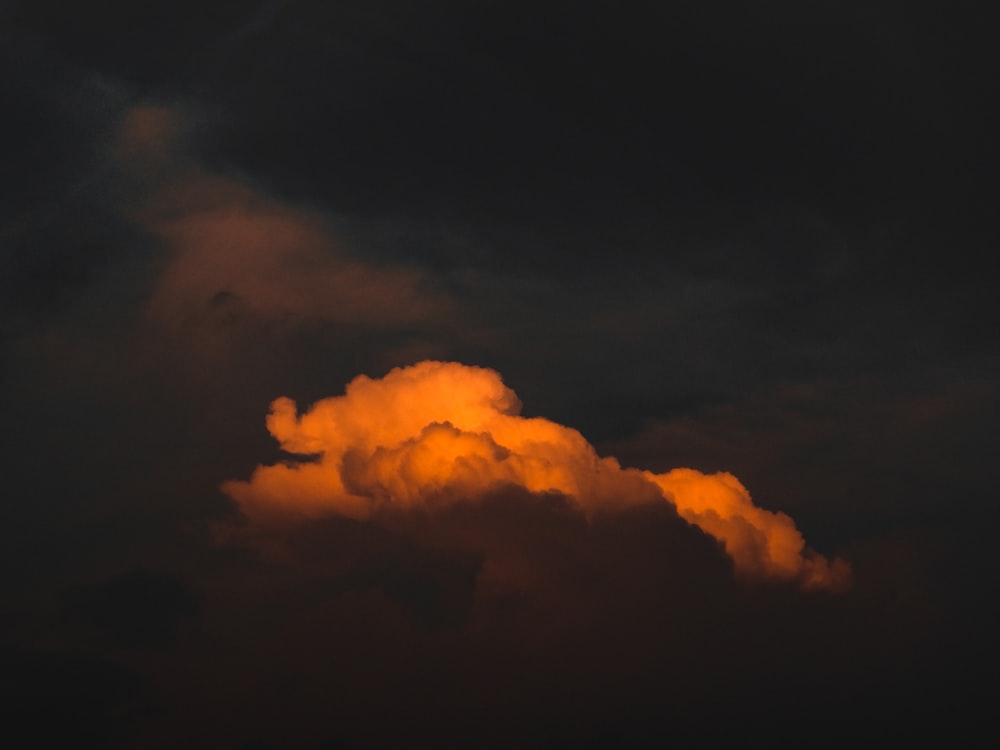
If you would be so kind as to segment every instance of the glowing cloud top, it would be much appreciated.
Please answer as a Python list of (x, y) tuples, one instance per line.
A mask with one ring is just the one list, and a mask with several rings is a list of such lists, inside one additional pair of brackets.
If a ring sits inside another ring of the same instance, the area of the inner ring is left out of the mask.
[(426, 361), (393, 370), (380, 380), (360, 375), (347, 385), (344, 395), (321, 400), (301, 415), (291, 399), (280, 397), (272, 403), (266, 426), (285, 451), (304, 458), (255, 469), (249, 481), (228, 481), (222, 486), (252, 520), (291, 516), (310, 518), (339, 514), (362, 520), (385, 508), (428, 508), (459, 502), (473, 502), (490, 492), (511, 484), (533, 493), (560, 493), (586, 514), (609, 512), (639, 503), (665, 501), (674, 505), (679, 515), (720, 542), (742, 578), (791, 580), (806, 588), (842, 589), (849, 584), (850, 566), (840, 558), (831, 561), (809, 549), (790, 516), (755, 507), (746, 488), (731, 473), (704, 474), (684, 467), (661, 474), (622, 467), (614, 457), (600, 457), (579, 432), (545, 419), (519, 417), (520, 400), (495, 371), (449, 362)]

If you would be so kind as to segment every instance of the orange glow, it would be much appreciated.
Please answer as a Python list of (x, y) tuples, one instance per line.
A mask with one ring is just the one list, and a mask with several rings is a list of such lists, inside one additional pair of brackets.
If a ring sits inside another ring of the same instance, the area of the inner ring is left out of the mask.
[(110, 151), (122, 174), (141, 181), (127, 213), (139, 226), (159, 238), (170, 254), (146, 307), (154, 322), (185, 338), (198, 336), (200, 352), (211, 356), (232, 331), (222, 330), (216, 336), (204, 323), (209, 319), (261, 321), (279, 327), (307, 321), (330, 321), (377, 327), (436, 321), (450, 313), (452, 301), (426, 274), (407, 266), (369, 262), (356, 256), (339, 240), (334, 225), (321, 214), (280, 201), (248, 183), (201, 168), (188, 150), (187, 137), (197, 125), (197, 118), (176, 107), (143, 105), (130, 108), (122, 119)]
[(134, 169), (145, 167), (163, 167), (178, 139), (181, 123), (178, 113), (165, 106), (142, 105), (130, 109), (121, 122), (114, 146), (114, 153), (117, 158)]
[[(348, 257), (319, 218), (286, 207), (238, 185), (211, 178), (192, 178), (172, 186), (174, 195), (163, 197), (163, 203), (181, 202), (180, 215), (150, 220), (151, 227), (174, 251), (172, 261), (163, 274), (149, 306), (155, 318), (176, 326), (201, 311), (222, 293), (239, 301), (246, 312), (274, 319), (320, 319), (389, 325), (401, 320), (429, 320), (446, 308), (447, 302), (425, 291), (420, 273), (402, 268), (374, 266)], [(201, 206), (204, 191), (210, 191), (212, 204)]]
[(409, 367), (395, 369), (379, 380), (358, 376), (347, 387), (344, 395), (322, 400), (300, 415), (292, 400), (280, 397), (272, 403), (266, 426), (286, 452), (319, 458), (256, 468), (249, 481), (229, 481), (222, 487), (253, 520), (288, 515), (312, 518), (335, 513), (362, 519), (385, 507), (427, 507), (458, 502), (470, 502), (503, 485), (515, 485), (534, 493), (557, 492), (571, 499), (585, 515), (657, 500), (671, 502), (684, 519), (719, 540), (743, 578), (792, 580), (807, 588), (844, 588), (851, 575), (847, 563), (838, 559), (832, 562), (808, 549), (790, 516), (756, 507), (742, 484), (729, 473), (706, 475), (691, 469), (678, 469), (662, 474), (621, 467), (616, 458), (599, 456), (578, 431), (544, 419), (519, 417), (520, 402), (495, 371), (454, 363), (425, 361)]

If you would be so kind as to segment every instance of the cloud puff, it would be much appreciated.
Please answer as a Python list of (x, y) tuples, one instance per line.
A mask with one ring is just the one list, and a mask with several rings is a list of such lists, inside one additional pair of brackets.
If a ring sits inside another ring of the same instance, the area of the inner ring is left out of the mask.
[(846, 561), (830, 560), (810, 550), (790, 517), (755, 506), (746, 488), (730, 473), (705, 474), (686, 468), (660, 474), (623, 467), (614, 457), (601, 457), (579, 432), (546, 419), (521, 417), (518, 397), (493, 370), (450, 362), (424, 361), (409, 367), (395, 369), (379, 380), (360, 375), (347, 385), (344, 395), (321, 400), (301, 415), (292, 399), (278, 398), (272, 403), (266, 426), (284, 450), (301, 458), (257, 468), (249, 480), (224, 482), (223, 490), (238, 503), (249, 518), (261, 521), (287, 517), (318, 518), (336, 514), (364, 520), (387, 510), (432, 509), (474, 502), (505, 487), (516, 487), (535, 495), (559, 494), (588, 518), (659, 500), (671, 503), (682, 518), (718, 540), (732, 560), (737, 574), (745, 578), (796, 581), (805, 588), (844, 588), (851, 576)]

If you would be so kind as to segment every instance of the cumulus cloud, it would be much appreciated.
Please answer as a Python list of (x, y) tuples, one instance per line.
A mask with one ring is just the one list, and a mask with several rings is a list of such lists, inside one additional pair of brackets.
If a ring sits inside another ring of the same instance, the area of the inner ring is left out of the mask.
[(793, 581), (805, 588), (841, 589), (848, 585), (850, 572), (846, 561), (828, 559), (809, 549), (791, 517), (755, 506), (747, 489), (730, 473), (707, 474), (683, 468), (659, 474), (621, 466), (614, 457), (601, 457), (579, 432), (546, 419), (520, 417), (520, 400), (495, 371), (451, 362), (427, 361), (393, 370), (380, 380), (360, 375), (347, 385), (344, 395), (321, 400), (302, 414), (288, 397), (273, 401), (266, 426), (283, 450), (297, 457), (274, 465), (258, 467), (249, 480), (224, 482), (223, 490), (238, 503), (247, 516), (259, 522), (290, 517), (314, 519), (335, 515), (368, 520), (387, 510), (433, 510), (476, 501), (508, 486), (536, 495), (558, 494), (588, 518), (652, 502), (669, 502), (683, 519), (718, 540), (734, 563), (736, 573), (743, 578)]

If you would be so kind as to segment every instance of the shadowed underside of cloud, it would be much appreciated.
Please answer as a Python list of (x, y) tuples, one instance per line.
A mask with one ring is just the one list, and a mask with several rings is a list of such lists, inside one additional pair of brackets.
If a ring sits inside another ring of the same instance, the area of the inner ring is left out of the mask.
[(830, 560), (809, 549), (790, 516), (756, 507), (745, 487), (730, 473), (707, 474), (683, 468), (659, 474), (623, 467), (614, 457), (601, 457), (579, 432), (543, 418), (522, 418), (518, 398), (495, 371), (451, 362), (424, 361), (409, 367), (395, 369), (380, 380), (361, 375), (348, 384), (344, 395), (321, 400), (300, 416), (294, 402), (285, 397), (274, 400), (266, 423), (283, 450), (300, 458), (269, 466), (259, 466), (248, 481), (228, 481), (222, 486), (251, 519), (262, 523), (291, 517), (312, 518), (341, 515), (357, 519), (375, 518), (388, 511), (432, 511), (485, 498), (508, 486), (536, 495), (554, 494), (564, 497), (575, 511), (590, 519), (646, 503), (667, 501), (683, 519), (720, 541), (740, 578), (794, 581), (806, 589), (841, 590), (849, 585), (850, 566), (841, 559)]

